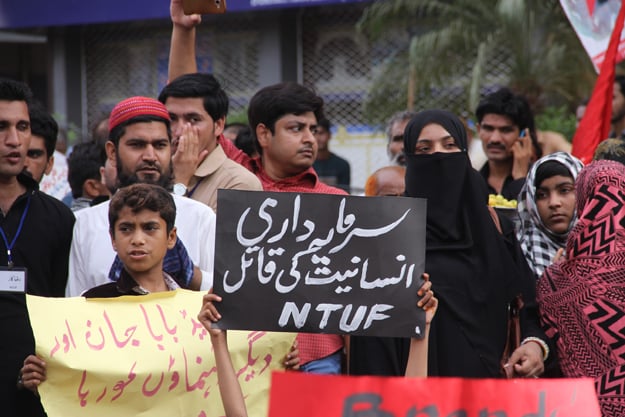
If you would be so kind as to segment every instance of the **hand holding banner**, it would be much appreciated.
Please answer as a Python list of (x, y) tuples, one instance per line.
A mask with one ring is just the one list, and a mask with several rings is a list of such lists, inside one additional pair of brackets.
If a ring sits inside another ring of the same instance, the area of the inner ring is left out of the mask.
[[(217, 381), (216, 369), (209, 335), (196, 316), (202, 304), (202, 293), (184, 290), (107, 299), (59, 298), (27, 297), (28, 308), (37, 346), (37, 353), (47, 364), (47, 380), (40, 385), (39, 390), (43, 404), (49, 417), (71, 417), (75, 416), (106, 417), (121, 415), (160, 417), (180, 416), (209, 417), (224, 416)], [(281, 363), (296, 335), (254, 332), (228, 332), (229, 346), (235, 370), (245, 397), (249, 415), (266, 415), (270, 371), (282, 369)]]

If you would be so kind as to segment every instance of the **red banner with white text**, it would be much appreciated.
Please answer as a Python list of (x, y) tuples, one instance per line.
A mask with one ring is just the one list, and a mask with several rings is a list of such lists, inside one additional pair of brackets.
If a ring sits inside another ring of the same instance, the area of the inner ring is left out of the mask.
[(601, 417), (592, 379), (524, 379), (502, 380), (489, 379), (477, 380), (454, 378), (404, 378), (358, 377), (315, 375), (299, 373), (273, 373), (272, 378), (269, 412), (269, 417), (480, 417)]

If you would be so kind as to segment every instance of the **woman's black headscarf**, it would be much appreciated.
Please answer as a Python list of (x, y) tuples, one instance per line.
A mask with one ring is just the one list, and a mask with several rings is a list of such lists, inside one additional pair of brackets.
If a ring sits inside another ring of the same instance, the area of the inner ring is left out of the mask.
[[(419, 113), (409, 122), (404, 133), (406, 160), (406, 196), (427, 198), (426, 267), (440, 301), (439, 309), (432, 325), (429, 371), (431, 375), (475, 377), (496, 377), (499, 373), (499, 362), (505, 342), (507, 319), (507, 303), (520, 291), (521, 271), (502, 236), (495, 226), (487, 207), (487, 188), (484, 180), (471, 166), (467, 153), (467, 136), (464, 126), (458, 118), (450, 112), (439, 110), (427, 110)], [(461, 152), (414, 155), (415, 145), (423, 128), (432, 123), (442, 126), (455, 140)]]
[[(404, 134), (404, 146), (407, 164), (406, 181), (406, 196), (428, 198), (427, 225), (427, 243), (429, 248), (450, 249), (465, 248), (472, 245), (472, 235), (468, 225), (470, 220), (467, 216), (466, 210), (461, 210), (464, 205), (462, 191), (465, 184), (465, 175), (474, 175), (468, 171), (467, 140), (466, 130), (460, 120), (452, 113), (442, 110), (426, 110), (417, 114), (406, 127)], [(446, 154), (414, 155), (414, 150), (421, 131), (426, 126), (433, 123), (441, 126), (453, 137), (461, 152)], [(484, 184), (480, 177), (476, 184)], [(479, 192), (487, 193), (486, 187)], [(488, 196), (483, 195), (485, 202)]]

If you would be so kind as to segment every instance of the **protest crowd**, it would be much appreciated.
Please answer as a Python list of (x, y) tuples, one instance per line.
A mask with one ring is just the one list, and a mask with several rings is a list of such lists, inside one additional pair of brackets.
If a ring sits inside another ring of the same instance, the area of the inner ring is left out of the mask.
[[(398, 231), (409, 239), (423, 238), (425, 261), (408, 307), (425, 315), (425, 338), (300, 331), (278, 360), (285, 373), (399, 377), (520, 378), (592, 378), (603, 416), (625, 416), (625, 391), (612, 388), (625, 383), (624, 332), (625, 317), (625, 76), (615, 77), (611, 130), (588, 161), (572, 155), (569, 143), (545, 143), (527, 99), (506, 86), (483, 96), (475, 109), (476, 138), (459, 116), (442, 109), (403, 110), (389, 118), (387, 128), (389, 165), (372, 172), (364, 185), (364, 202), (427, 200), (422, 233), (404, 228)], [(55, 178), (67, 192), (58, 198), (43, 192), (40, 184), (58, 162), (54, 152), (60, 128), (23, 82), (0, 78), (0, 320), (2, 363), (0, 370), (0, 414), (8, 416), (46, 416), (40, 390), (55, 371), (36, 348), (26, 296), (55, 297), (113, 298), (187, 289), (203, 293), (202, 303), (190, 309), (209, 336), (219, 382), (219, 395), (227, 417), (248, 416), (245, 398), (229, 352), (228, 331), (216, 325), (222, 319), (221, 260), (215, 251), (221, 237), (219, 221), (232, 211), (231, 207), (218, 208), (218, 190), (234, 190), (271, 196), (283, 193), (312, 194), (311, 198), (346, 197), (352, 192), (349, 162), (331, 151), (332, 115), (324, 113), (324, 100), (309, 87), (290, 81), (262, 87), (249, 99), (247, 127), (227, 124), (229, 99), (216, 74), (197, 73), (194, 32), (202, 29), (201, 16), (184, 14), (180, 0), (171, 0), (172, 33), (167, 82), (158, 97), (133, 96), (119, 102), (91, 137), (74, 147), (66, 162), (67, 176)], [(488, 205), (490, 195), (506, 202), (518, 201), (507, 207)], [(273, 273), (268, 265), (256, 274)], [(376, 314), (370, 310), (366, 320), (375, 320)]]

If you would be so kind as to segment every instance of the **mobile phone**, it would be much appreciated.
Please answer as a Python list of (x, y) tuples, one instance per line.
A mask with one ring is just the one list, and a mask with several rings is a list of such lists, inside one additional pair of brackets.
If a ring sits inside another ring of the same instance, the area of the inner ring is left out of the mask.
[(182, 2), (183, 10), (186, 15), (195, 14), (220, 14), (226, 12), (226, 0), (183, 0)]
[(519, 137), (520, 138), (524, 138), (526, 135), (526, 130), (524, 129), (520, 132)]

